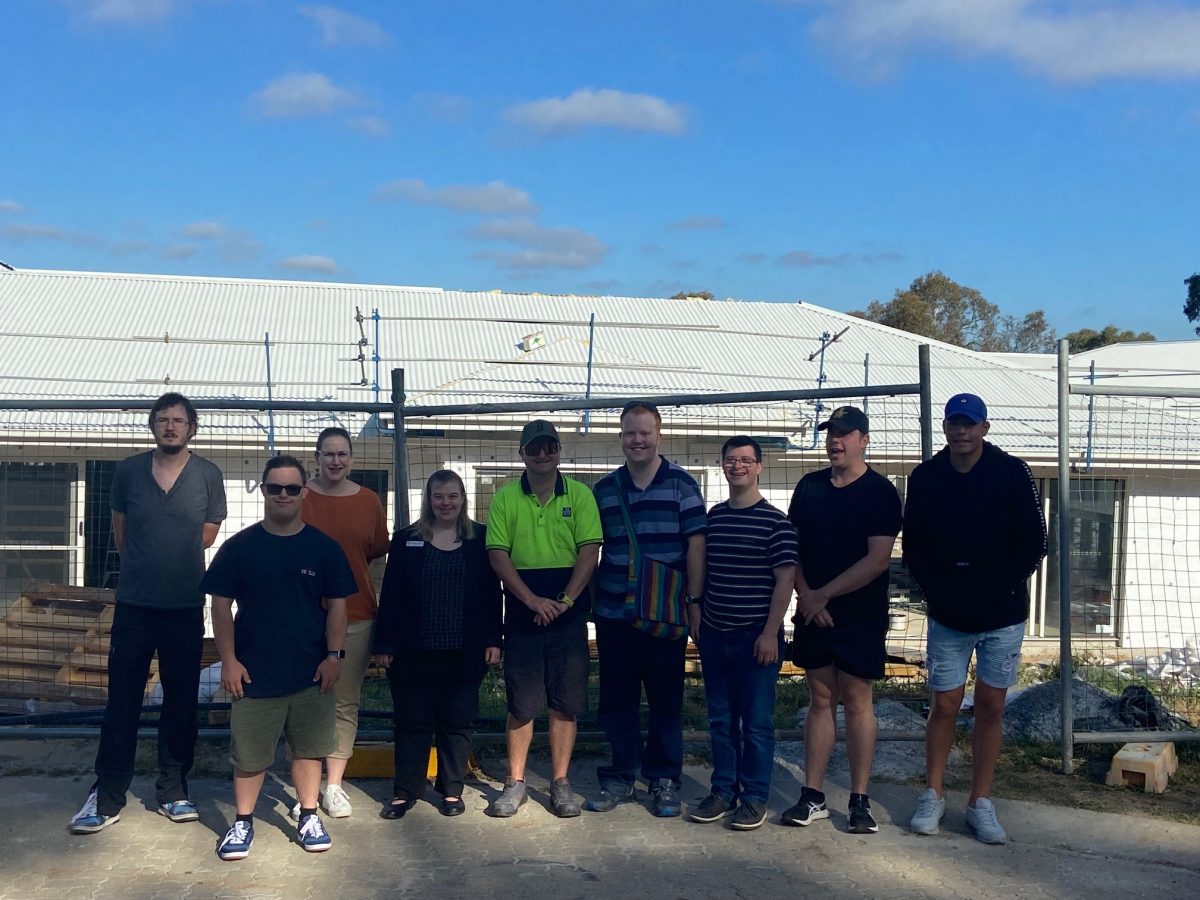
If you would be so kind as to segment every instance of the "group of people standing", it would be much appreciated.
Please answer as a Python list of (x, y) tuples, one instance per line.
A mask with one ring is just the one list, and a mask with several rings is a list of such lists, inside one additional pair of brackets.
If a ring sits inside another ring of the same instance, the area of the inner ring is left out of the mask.
[[(548, 806), (563, 819), (637, 800), (640, 777), (655, 816), (681, 816), (685, 651), (689, 638), (700, 648), (714, 764), (709, 795), (688, 811), (690, 820), (752, 831), (765, 823), (773, 768), (775, 687), (785, 653), (783, 623), (796, 595), (791, 659), (806, 671), (811, 699), (805, 722), (805, 786), (781, 822), (804, 827), (829, 815), (822, 787), (843, 704), (851, 775), (849, 831), (877, 832), (867, 793), (876, 734), (871, 684), (885, 675), (889, 569), (894, 543), (903, 525), (905, 561), (929, 605), (928, 661), (933, 699), (926, 740), (927, 783), (910, 826), (915, 833), (936, 834), (944, 808), (942, 779), (972, 654), (977, 657), (974, 777), (966, 821), (985, 843), (1006, 840), (988, 796), (1006, 689), (1014, 684), (1028, 604), (1026, 584), (1045, 552), (1045, 527), (1037, 487), (1026, 465), (987, 442), (987, 406), (973, 394), (951, 397), (942, 423), (948, 446), (909, 475), (904, 510), (895, 486), (867, 464), (870, 420), (856, 407), (839, 407), (821, 424), (829, 466), (800, 479), (786, 514), (763, 498), (761, 445), (751, 436), (730, 437), (720, 451), (729, 499), (708, 509), (695, 479), (659, 453), (662, 417), (651, 402), (631, 401), (619, 416), (623, 464), (589, 487), (559, 471), (562, 441), (552, 422), (534, 419), (521, 432), (518, 452), (526, 470), (493, 497), (485, 526), (470, 518), (464, 480), (449, 469), (428, 476), (418, 520), (389, 539), (378, 496), (348, 479), (354, 455), (350, 434), (332, 427), (318, 437), (314, 478), (294, 456), (273, 456), (263, 473), (264, 518), (223, 543), (206, 574), (202, 558), (226, 514), (220, 472), (185, 448), (197, 427), (196, 411), (182, 395), (168, 393), (149, 414), (157, 448), (120, 463), (113, 488), (113, 525), (123, 563), (110, 659), (110, 688), (93, 788), (70, 830), (92, 834), (117, 821), (131, 780), (141, 695), (151, 658), (158, 651), (164, 698), (159, 724), (158, 812), (175, 822), (199, 818), (186, 789), (194, 744), (204, 594), (210, 594), (224, 687), (232, 694), (231, 738), (236, 818), (217, 850), (222, 859), (243, 859), (253, 843), (253, 810), (280, 736), (286, 736), (297, 799), (298, 840), (307, 851), (324, 851), (332, 843), (317, 810), (336, 818), (352, 814), (342, 780), (353, 747), (363, 677), (372, 657), (387, 670), (395, 712), (395, 779), (381, 816), (400, 820), (424, 797), (431, 739), (437, 751), (436, 789), (444, 816), (464, 813), (463, 788), (482, 678), (504, 656), (508, 774), (490, 813), (509, 818), (529, 799), (525, 770), (535, 719), (548, 708), (551, 775)], [(611, 746), (611, 760), (598, 768), (599, 791), (581, 803), (568, 778), (578, 719), (588, 708), (590, 614), (599, 662), (597, 715)], [(683, 594), (682, 622), (647, 628), (638, 599)], [(378, 602), (367, 567), (388, 554)]]

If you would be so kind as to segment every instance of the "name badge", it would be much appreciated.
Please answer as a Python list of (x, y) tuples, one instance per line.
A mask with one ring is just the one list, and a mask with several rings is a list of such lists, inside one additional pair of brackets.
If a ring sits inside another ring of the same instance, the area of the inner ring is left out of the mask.
[(572, 513), (570, 507), (562, 507), (562, 515), (565, 519), (571, 517)]
[(407, 547), (421, 547), (426, 543), (422, 540), (409, 540), (405, 543)]

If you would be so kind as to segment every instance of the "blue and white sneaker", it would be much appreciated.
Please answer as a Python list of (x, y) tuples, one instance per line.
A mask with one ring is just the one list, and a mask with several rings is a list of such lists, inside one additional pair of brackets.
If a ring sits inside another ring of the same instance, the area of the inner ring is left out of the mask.
[(217, 854), (220, 859), (228, 861), (244, 859), (248, 856), (253, 842), (254, 834), (253, 824), (237, 819), (228, 831), (218, 847)]
[(298, 838), (304, 849), (309, 852), (321, 852), (329, 849), (332, 843), (331, 838), (326, 831), (319, 817), (315, 814), (309, 814), (301, 819), (298, 828)]
[(172, 821), (179, 823), (199, 820), (199, 813), (195, 804), (188, 798), (181, 800), (171, 801), (159, 805), (157, 812)]
[(98, 832), (119, 821), (120, 813), (106, 816), (99, 814), (97, 808), (97, 787), (93, 785), (83, 806), (70, 821), (69, 830), (71, 834), (90, 834)]

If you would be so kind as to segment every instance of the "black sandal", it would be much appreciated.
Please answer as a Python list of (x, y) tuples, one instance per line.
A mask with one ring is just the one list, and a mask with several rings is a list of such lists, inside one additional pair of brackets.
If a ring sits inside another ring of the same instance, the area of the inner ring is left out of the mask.
[(415, 807), (416, 802), (411, 800), (405, 800), (397, 798), (393, 800), (390, 804), (384, 806), (380, 813), (381, 818), (393, 820), (397, 820), (403, 818), (408, 811)]
[(466, 811), (465, 803), (461, 797), (460, 798), (452, 799), (443, 798), (441, 802), (441, 811), (442, 815), (449, 817), (457, 816), (462, 814)]

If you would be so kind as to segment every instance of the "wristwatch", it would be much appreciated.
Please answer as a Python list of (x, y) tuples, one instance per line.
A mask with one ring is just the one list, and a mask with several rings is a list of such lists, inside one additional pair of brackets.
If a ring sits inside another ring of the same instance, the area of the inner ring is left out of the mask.
[(574, 607), (574, 600), (564, 592), (560, 592), (555, 599), (556, 601), (561, 603), (568, 608)]
[(327, 658), (335, 658), (340, 660), (346, 658), (346, 653), (344, 649), (339, 650), (327, 650)]
[(697, 606), (702, 605), (703, 599), (703, 595), (698, 595), (694, 596), (689, 594), (684, 597), (686, 606), (697, 605)]

